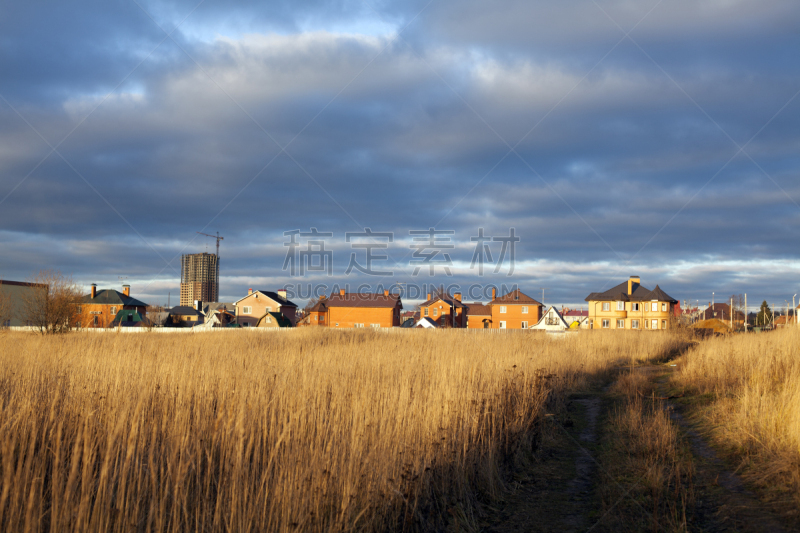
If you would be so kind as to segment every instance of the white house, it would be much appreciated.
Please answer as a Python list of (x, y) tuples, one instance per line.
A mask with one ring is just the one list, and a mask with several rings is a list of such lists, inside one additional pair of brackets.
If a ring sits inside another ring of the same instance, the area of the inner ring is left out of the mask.
[(570, 329), (570, 326), (555, 307), (551, 306), (542, 316), (542, 317), (536, 325), (530, 327), (529, 329), (536, 330), (543, 330), (549, 332), (562, 332)]

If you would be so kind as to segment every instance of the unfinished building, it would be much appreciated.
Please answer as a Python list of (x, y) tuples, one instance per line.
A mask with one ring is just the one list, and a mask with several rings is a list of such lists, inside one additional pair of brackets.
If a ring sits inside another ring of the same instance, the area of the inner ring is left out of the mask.
[(218, 281), (219, 277), (219, 263), (217, 255), (205, 253), (181, 255), (181, 264), (180, 305), (192, 306), (195, 301), (212, 302), (218, 301), (219, 293)]

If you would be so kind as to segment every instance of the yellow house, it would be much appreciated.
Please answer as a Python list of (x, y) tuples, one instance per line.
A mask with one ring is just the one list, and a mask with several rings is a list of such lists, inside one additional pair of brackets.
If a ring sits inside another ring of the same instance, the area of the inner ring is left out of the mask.
[(665, 293), (658, 285), (652, 291), (640, 285), (640, 278), (632, 275), (627, 281), (602, 293), (592, 293), (584, 299), (589, 303), (589, 329), (631, 329), (648, 330), (667, 329), (673, 326), (674, 306), (679, 302)]

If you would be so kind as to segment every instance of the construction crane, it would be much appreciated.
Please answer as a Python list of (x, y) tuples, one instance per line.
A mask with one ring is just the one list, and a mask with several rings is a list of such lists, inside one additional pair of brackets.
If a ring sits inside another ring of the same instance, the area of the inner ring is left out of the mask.
[(219, 255), (219, 245), (221, 240), (224, 240), (224, 237), (221, 237), (217, 231), (216, 235), (212, 235), (200, 232), (195, 233), (216, 239), (216, 256), (217, 260), (215, 277), (215, 281), (217, 296), (219, 292), (219, 264), (220, 260)]

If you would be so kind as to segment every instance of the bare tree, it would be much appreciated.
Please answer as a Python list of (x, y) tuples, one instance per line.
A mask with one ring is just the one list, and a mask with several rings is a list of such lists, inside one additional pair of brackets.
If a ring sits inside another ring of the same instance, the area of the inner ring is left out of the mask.
[(65, 276), (59, 272), (50, 270), (43, 270), (28, 279), (32, 286), (30, 291), (26, 291), (21, 298), (20, 305), (20, 319), (37, 330), (42, 334), (61, 333), (71, 329), (79, 317), (79, 307), (81, 300), (81, 294), (80, 287), (74, 283), (71, 277)]
[(4, 327), (8, 321), (10, 321), (12, 317), (12, 301), (4, 292), (0, 291), (0, 327)]

